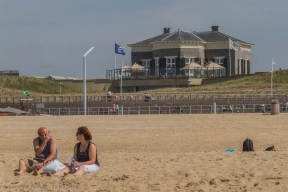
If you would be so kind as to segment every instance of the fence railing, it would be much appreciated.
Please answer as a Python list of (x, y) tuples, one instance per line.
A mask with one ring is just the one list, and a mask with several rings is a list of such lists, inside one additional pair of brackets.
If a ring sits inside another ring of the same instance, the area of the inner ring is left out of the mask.
[(141, 79), (163, 79), (184, 78), (213, 78), (226, 76), (226, 68), (216, 67), (194, 67), (184, 68), (169, 66), (171, 67), (159, 68), (154, 68), (132, 69), (122, 69), (124, 70), (119, 69), (107, 70), (106, 73), (106, 79), (111, 80), (116, 80), (120, 79), (122, 74), (122, 79), (128, 80)]
[[(138, 114), (136, 115), (145, 114), (210, 114), (214, 113), (213, 109), (213, 105), (180, 105), (176, 106), (147, 106), (127, 107), (123, 106), (109, 107), (88, 107), (86, 114), (89, 115), (133, 115)], [(271, 104), (266, 105), (252, 104), (240, 104), (236, 105), (216, 105), (216, 114), (229, 113), (271, 113)], [(44, 108), (42, 109), (37, 109), (37, 114), (62, 115), (84, 115), (84, 111), (83, 108)], [(288, 105), (284, 105), (280, 104), (280, 113), (288, 113)]]
[[(273, 99), (278, 99), (280, 103), (288, 99), (288, 91), (284, 93), (283, 91), (281, 92), (275, 92), (272, 97), (269, 92), (255, 92), (245, 93), (233, 92), (235, 93), (227, 92), (213, 92), (191, 93), (154, 93), (150, 94), (152, 100), (156, 102), (165, 102), (169, 101), (173, 102), (186, 101), (192, 102), (205, 101), (209, 102), (220, 101), (225, 101), (229, 102), (229, 100), (234, 101), (238, 101), (242, 103), (247, 103), (244, 101), (251, 101), (260, 102), (269, 102)], [(16, 104), (21, 102), (26, 103), (30, 103), (33, 102), (28, 100), (32, 98), (34, 103), (72, 103), (83, 102), (83, 95), (69, 96), (60, 96), (49, 96), (23, 97), (0, 97), (0, 104), (10, 103), (14, 103)], [(112, 102), (130, 102), (134, 103), (146, 101), (145, 94), (132, 93), (133, 99), (131, 99), (130, 94), (117, 95), (117, 97), (113, 95), (110, 98), (106, 95), (87, 95), (87, 102), (107, 103)]]

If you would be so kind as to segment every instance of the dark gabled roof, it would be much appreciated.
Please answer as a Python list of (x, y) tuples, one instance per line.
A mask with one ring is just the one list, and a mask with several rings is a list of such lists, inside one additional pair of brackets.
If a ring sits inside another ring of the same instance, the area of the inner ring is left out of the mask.
[[(218, 42), (227, 41), (230, 39), (229, 38), (234, 41), (245, 43), (247, 42), (238, 39), (220, 32), (219, 31), (215, 31), (195, 32), (189, 32), (183, 31), (178, 29), (177, 31), (170, 33), (165, 33), (139, 42), (131, 44), (129, 45), (143, 45), (147, 44), (148, 45), (153, 42), (162, 41), (175, 41), (179, 40), (190, 41), (212, 42)], [(252, 44), (250, 43), (248, 43), (248, 44)]]
[(196, 41), (202, 41), (202, 39), (198, 37), (194, 34), (190, 32), (187, 32), (179, 30), (177, 31), (176, 31), (172, 33), (170, 33), (170, 35), (160, 41), (172, 41), (179, 40)]
[(231, 40), (240, 42), (247, 43), (247, 42), (240, 40), (231, 36), (225, 34), (218, 31), (208, 31), (204, 32), (195, 32), (193, 33), (202, 39), (207, 42), (213, 42), (228, 41), (230, 37)]
[(153, 42), (160, 41), (175, 41), (179, 40), (192, 41), (203, 41), (202, 39), (198, 37), (194, 34), (193, 33), (179, 30), (176, 31), (171, 33), (166, 33), (147, 39), (130, 45), (138, 45), (149, 44)]
[(148, 44), (152, 42), (158, 41), (170, 35), (172, 33), (165, 33), (160, 35), (144, 40), (133, 44), (133, 45), (140, 44)]

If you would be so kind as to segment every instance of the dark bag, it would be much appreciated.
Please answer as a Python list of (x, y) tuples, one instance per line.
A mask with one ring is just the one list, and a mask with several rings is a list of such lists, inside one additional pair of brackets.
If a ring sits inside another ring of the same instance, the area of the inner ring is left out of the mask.
[(253, 144), (252, 139), (251, 141), (248, 137), (243, 143), (243, 147), (242, 151), (254, 151)]
[(273, 146), (266, 148), (265, 151), (276, 151), (274, 147), (275, 146)]

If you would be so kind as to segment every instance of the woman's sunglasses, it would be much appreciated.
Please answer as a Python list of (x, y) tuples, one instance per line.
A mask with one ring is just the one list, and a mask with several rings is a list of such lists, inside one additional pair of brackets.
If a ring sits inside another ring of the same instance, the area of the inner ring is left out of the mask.
[(47, 134), (42, 134), (38, 132), (39, 137), (40, 136), (44, 136), (49, 134), (50, 132), (49, 130)]
[(77, 132), (76, 131), (76, 136), (79, 135), (81, 135), (83, 133)]

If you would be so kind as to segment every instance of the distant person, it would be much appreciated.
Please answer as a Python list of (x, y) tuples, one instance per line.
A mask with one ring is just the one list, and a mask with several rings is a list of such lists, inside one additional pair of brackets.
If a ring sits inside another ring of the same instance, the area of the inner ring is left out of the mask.
[(45, 127), (40, 127), (38, 130), (38, 137), (36, 137), (33, 141), (34, 150), (35, 154), (35, 158), (33, 159), (22, 159), (19, 161), (19, 165), (18, 170), (14, 172), (14, 175), (21, 175), (26, 172), (30, 173), (34, 171), (35, 176), (36, 175), (43, 172), (43, 168), (51, 162), (52, 160), (57, 159), (56, 139), (55, 139)]
[(145, 92), (144, 97), (144, 101), (147, 102), (151, 99), (151, 98), (150, 94), (149, 94)]
[(261, 106), (261, 110), (264, 114), (265, 110), (265, 105), (263, 103)]
[(20, 110), (24, 111), (23, 110), (25, 109), (23, 101), (20, 101)]
[(117, 112), (117, 108), (118, 104), (116, 105), (117, 104), (113, 104), (113, 112)]
[(145, 92), (144, 97), (150, 98), (150, 94), (149, 94)]
[(286, 110), (288, 108), (288, 104), (287, 100), (284, 100), (283, 105), (283, 110)]
[(114, 100), (118, 100), (118, 98), (117, 93), (114, 93)]
[(132, 94), (129, 95), (129, 100), (130, 102), (134, 100)]
[[(76, 138), (79, 142), (75, 144), (73, 152), (73, 156), (75, 160), (75, 162), (71, 162), (71, 164), (67, 167), (55, 173), (54, 175), (58, 175), (62, 174), (67, 175), (68, 173), (72, 173), (75, 175), (82, 175), (87, 173), (98, 172), (100, 169), (100, 165), (98, 161), (97, 148), (95, 144), (90, 140), (92, 140), (92, 136), (88, 128), (84, 126), (82, 126), (77, 129), (76, 136)], [(48, 171), (47, 176), (51, 176), (51, 172), (50, 174)]]
[(111, 101), (112, 99), (111, 93), (112, 92), (108, 91), (107, 96), (107, 101)]

